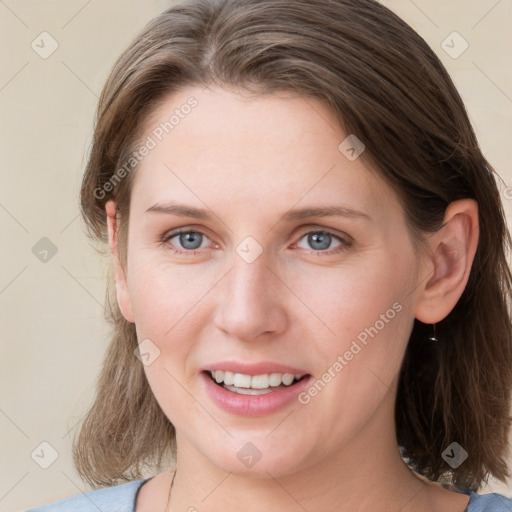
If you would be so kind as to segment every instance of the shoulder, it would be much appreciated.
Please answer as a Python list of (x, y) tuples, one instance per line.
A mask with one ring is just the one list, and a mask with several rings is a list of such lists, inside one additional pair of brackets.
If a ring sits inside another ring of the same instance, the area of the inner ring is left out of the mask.
[(512, 500), (500, 494), (494, 493), (480, 495), (474, 492), (471, 492), (470, 499), (466, 512), (512, 512)]
[(60, 500), (43, 506), (32, 509), (26, 512), (98, 512), (99, 509), (103, 512), (133, 512), (137, 494), (141, 486), (146, 480), (138, 480), (115, 486), (91, 491)]

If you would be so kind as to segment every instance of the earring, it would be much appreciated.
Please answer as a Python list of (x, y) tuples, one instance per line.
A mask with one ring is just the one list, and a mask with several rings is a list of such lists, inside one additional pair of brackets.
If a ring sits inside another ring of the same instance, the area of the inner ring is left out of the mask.
[(437, 342), (439, 341), (436, 336), (436, 331), (435, 327), (436, 325), (434, 322), (433, 327), (433, 335), (430, 337), (428, 337), (428, 341), (429, 340), (433, 342)]

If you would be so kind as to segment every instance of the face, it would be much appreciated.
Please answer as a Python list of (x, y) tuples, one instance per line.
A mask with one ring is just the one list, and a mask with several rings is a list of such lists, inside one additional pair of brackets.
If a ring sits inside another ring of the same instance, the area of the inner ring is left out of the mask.
[[(356, 442), (372, 422), (381, 421), (377, 431), (390, 430), (396, 379), (414, 319), (413, 308), (419, 265), (406, 225), (403, 209), (392, 189), (341, 144), (347, 137), (328, 110), (317, 100), (282, 94), (247, 98), (222, 89), (204, 90), (190, 87), (167, 99), (153, 114), (144, 138), (151, 137), (156, 143), (137, 166), (132, 189), (125, 273), (117, 276), (118, 296), (124, 316), (135, 324), (148, 379), (159, 404), (178, 432), (178, 454), (184, 450), (229, 472), (282, 476), (321, 462)], [(221, 370), (235, 375), (217, 373), (244, 393), (217, 385), (206, 370)], [(162, 133), (162, 125), (177, 108), (181, 114), (172, 129)], [(305, 375), (292, 385), (277, 374)], [(251, 468), (247, 456), (262, 457)], [(194, 97), (194, 108), (181, 108)]]

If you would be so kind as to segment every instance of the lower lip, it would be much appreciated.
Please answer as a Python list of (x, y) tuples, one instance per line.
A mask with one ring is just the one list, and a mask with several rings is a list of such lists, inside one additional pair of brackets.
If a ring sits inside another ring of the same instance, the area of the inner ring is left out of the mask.
[(214, 403), (220, 408), (226, 412), (243, 416), (258, 416), (272, 413), (284, 408), (296, 400), (298, 395), (308, 387), (311, 375), (306, 376), (300, 381), (288, 387), (284, 388), (262, 395), (244, 395), (229, 391), (214, 382), (210, 376), (206, 372), (201, 372), (200, 376), (205, 384), (207, 392)]

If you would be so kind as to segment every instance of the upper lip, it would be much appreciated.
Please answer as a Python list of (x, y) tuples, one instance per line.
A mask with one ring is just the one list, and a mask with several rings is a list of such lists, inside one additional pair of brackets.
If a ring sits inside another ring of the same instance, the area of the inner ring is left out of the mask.
[(282, 364), (270, 362), (248, 363), (233, 361), (223, 361), (210, 364), (201, 369), (204, 371), (210, 371), (217, 370), (230, 371), (234, 373), (238, 373), (253, 376), (258, 375), (276, 373), (287, 374), (309, 374), (306, 370), (301, 369)]

